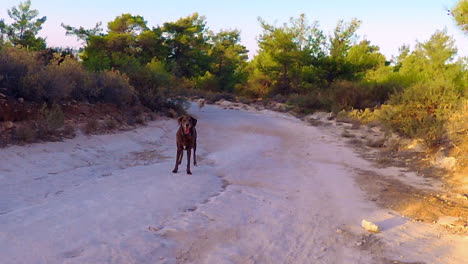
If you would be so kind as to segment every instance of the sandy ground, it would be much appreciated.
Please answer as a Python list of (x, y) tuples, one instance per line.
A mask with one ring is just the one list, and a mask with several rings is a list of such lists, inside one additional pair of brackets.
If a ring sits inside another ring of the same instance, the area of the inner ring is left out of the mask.
[[(176, 122), (172, 120), (153, 121), (143, 128), (111, 135), (81, 136), (62, 142), (9, 147), (0, 150), (0, 263), (18, 263), (301, 263), (464, 263), (468, 258), (468, 237), (448, 233), (439, 225), (413, 222), (391, 210), (379, 208), (362, 190), (363, 180), (356, 181), (362, 172), (406, 179), (408, 185), (431, 189), (438, 188), (439, 184), (393, 168), (378, 169), (347, 147), (342, 139), (287, 115), (266, 111), (240, 111), (208, 106), (201, 111), (192, 109), (198, 120), (199, 167), (192, 167), (193, 176), (185, 175), (185, 157), (178, 174), (171, 173), (174, 163)], [(363, 218), (381, 225), (382, 233), (371, 234), (359, 227)]]

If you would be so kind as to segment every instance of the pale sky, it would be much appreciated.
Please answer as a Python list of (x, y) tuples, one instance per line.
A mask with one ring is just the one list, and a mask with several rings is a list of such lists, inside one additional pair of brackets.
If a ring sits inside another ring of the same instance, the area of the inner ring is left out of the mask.
[[(124, 1), (118, 0), (32, 0), (32, 7), (40, 11), (40, 16), (48, 16), (40, 35), (47, 38), (48, 46), (79, 47), (80, 43), (73, 37), (67, 37), (60, 23), (90, 28), (100, 21), (105, 25), (123, 12), (143, 16), (150, 26), (161, 25), (165, 22), (173, 21), (196, 12), (206, 17), (208, 28), (216, 32), (222, 29), (241, 29), (241, 41), (249, 50), (250, 57), (256, 53), (257, 47), (257, 37), (262, 31), (256, 18), (261, 17), (270, 23), (281, 24), (288, 21), (290, 17), (297, 17), (304, 12), (310, 21), (318, 20), (321, 28), (326, 34), (331, 33), (339, 19), (350, 20), (355, 17), (363, 22), (358, 33), (361, 37), (370, 40), (372, 44), (377, 45), (381, 48), (381, 52), (389, 59), (394, 55), (398, 55), (398, 48), (403, 44), (408, 44), (413, 48), (416, 41), (425, 42), (436, 30), (446, 28), (449, 34), (455, 38), (459, 56), (468, 56), (468, 35), (461, 32), (447, 13), (447, 9), (454, 6), (457, 0), (356, 0), (352, 1), (338, 0), (282, 0), (244, 0), (230, 1), (200, 0), (196, 1), (182, 0), (177, 1), (143, 0)], [(0, 5), (0, 18), (4, 18), (9, 21), (6, 10), (19, 4), (20, 0), (1, 0)]]

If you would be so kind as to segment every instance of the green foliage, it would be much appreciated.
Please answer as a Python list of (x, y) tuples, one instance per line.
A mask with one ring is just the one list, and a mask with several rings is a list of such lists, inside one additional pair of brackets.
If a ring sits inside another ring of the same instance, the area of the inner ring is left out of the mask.
[(13, 45), (17, 46), (19, 45), (32, 50), (41, 50), (46, 48), (45, 38), (37, 37), (38, 32), (42, 29), (42, 26), (47, 19), (45, 16), (41, 18), (37, 18), (39, 14), (38, 10), (31, 9), (31, 0), (20, 3), (17, 7), (15, 6), (7, 11), (9, 16), (14, 21), (9, 25), (2, 20), (0, 23), (0, 32), (2, 41), (5, 36)]
[(136, 88), (139, 95), (140, 101), (143, 105), (155, 111), (159, 111), (163, 110), (166, 105), (169, 94), (169, 90), (173, 83), (173, 78), (171, 74), (166, 70), (164, 63), (154, 58), (153, 60), (144, 67), (136, 74), (132, 76), (132, 82)]
[[(339, 112), (344, 109), (353, 111), (345, 117), (370, 122), (379, 120), (395, 130), (407, 136), (424, 138), (428, 146), (448, 141), (463, 145), (466, 140), (457, 138), (459, 127), (465, 115), (454, 118), (453, 112), (463, 109), (461, 102), (466, 102), (468, 77), (467, 58), (456, 58), (456, 50), (453, 39), (444, 31), (437, 31), (427, 42), (417, 43), (412, 52), (407, 45), (400, 48), (400, 54), (390, 62), (369, 40), (358, 40), (357, 32), (362, 22), (356, 19), (346, 22), (340, 19), (331, 35), (325, 36), (317, 21), (310, 23), (304, 14), (278, 26), (259, 19), (263, 32), (258, 38), (259, 52), (251, 61), (247, 61), (247, 49), (241, 43), (239, 30), (225, 30), (215, 33), (208, 29), (206, 19), (197, 13), (151, 28), (147, 26), (147, 21), (141, 16), (124, 13), (108, 23), (106, 33), (101, 27), (101, 23), (90, 29), (62, 24), (68, 35), (74, 35), (85, 43), (79, 61), (65, 53), (55, 54), (51, 50), (32, 52), (11, 46), (28, 46), (30, 51), (45, 48), (45, 42), (36, 36), (46, 18), (37, 19), (38, 11), (30, 9), (30, 0), (8, 11), (14, 21), (10, 26), (0, 19), (0, 87), (5, 87), (7, 95), (52, 105), (63, 101), (76, 100), (113, 103), (125, 107), (137, 103), (156, 111), (184, 112), (188, 101), (177, 95), (206, 97), (210, 102), (224, 98), (236, 100), (233, 94), (286, 102), (299, 112), (308, 113), (319, 109)], [(462, 28), (466, 31), (467, 1), (461, 0), (451, 12)]]
[(460, 27), (463, 31), (468, 32), (468, 1), (466, 0), (459, 0), (455, 7), (451, 10), (451, 12), (456, 22)]
[(246, 82), (246, 77), (244, 69), (247, 59), (247, 50), (244, 46), (240, 44), (240, 32), (236, 30), (232, 31), (222, 31), (212, 36), (211, 35), (212, 46), (209, 52), (209, 55), (212, 59), (212, 64), (210, 65), (211, 71), (216, 77), (217, 86), (216, 89), (222, 91), (233, 92), (236, 85)]
[(86, 41), (91, 37), (94, 36), (102, 35), (102, 27), (101, 29), (102, 24), (103, 23), (100, 22), (96, 23), (95, 27), (90, 29), (86, 29), (83, 27), (76, 28), (69, 25), (65, 25), (63, 22), (61, 25), (66, 31), (66, 35), (69, 36), (76, 36), (79, 40)]
[(208, 70), (211, 60), (208, 54), (210, 47), (208, 41), (208, 30), (207, 30), (205, 17), (197, 15), (199, 13), (194, 13), (193, 15), (183, 18), (181, 18), (175, 22), (165, 22), (163, 28), (164, 44), (169, 50), (167, 61), (171, 67), (171, 71), (178, 77), (185, 77), (190, 78), (202, 75)]
[[(307, 74), (309, 67), (312, 63), (319, 63), (325, 57), (325, 38), (322, 31), (318, 27), (318, 21), (310, 25), (309, 24), (304, 14), (297, 19), (291, 19), (289, 24), (285, 24), (281, 27), (272, 26), (261, 19), (259, 19), (264, 32), (260, 35), (258, 43), (260, 50), (253, 62), (260, 72), (269, 76), (271, 81), (270, 85), (267, 89), (269, 93), (287, 94), (293, 92), (299, 92), (303, 91), (305, 86), (302, 77), (304, 72)], [(260, 75), (256, 72), (253, 76)]]
[(122, 15), (115, 18), (114, 21), (109, 22), (108, 25), (109, 32), (114, 33), (126, 34), (137, 35), (142, 32), (148, 29), (146, 23), (147, 25), (147, 23), (142, 16), (134, 16), (130, 14), (126, 13), (127, 14), (122, 14)]
[(194, 79), (196, 89), (200, 89), (209, 91), (213, 91), (217, 90), (218, 86), (218, 82), (215, 76), (208, 71), (202, 76), (198, 76), (198, 77)]
[(333, 35), (329, 37), (330, 45), (330, 57), (336, 59), (345, 58), (349, 50), (354, 42), (356, 41), (357, 37), (356, 32), (360, 26), (361, 23), (362, 22), (354, 18), (350, 23), (346, 23), (342, 20), (340, 20), (335, 28)]
[(367, 71), (376, 69), (385, 65), (386, 60), (384, 55), (379, 52), (379, 47), (371, 45), (368, 40), (362, 40), (359, 44), (352, 46), (349, 50), (345, 60), (353, 66), (353, 71), (356, 77), (360, 79), (365, 75)]
[(100, 89), (99, 97), (102, 101), (116, 104), (120, 106), (124, 106), (129, 105), (133, 103), (135, 99), (134, 97), (135, 93), (134, 88), (130, 85), (128, 77), (116, 70), (109, 70), (101, 73), (97, 78), (97, 85)]
[(418, 43), (414, 51), (404, 57), (401, 61), (400, 75), (410, 80), (409, 87), (391, 97), (389, 104), (377, 112), (379, 119), (395, 130), (409, 137), (422, 137), (429, 146), (440, 144), (450, 139), (447, 132), (447, 125), (451, 115), (455, 112), (466, 93), (467, 85), (466, 79), (467, 71), (462, 61), (454, 61), (455, 50), (453, 40), (442, 31), (438, 31), (426, 43)]
[(240, 44), (240, 34), (238, 30), (224, 31), (215, 34), (207, 29), (205, 18), (196, 14), (171, 22), (164, 23), (163, 27), (148, 28), (143, 17), (129, 14), (123, 14), (112, 21), (108, 23), (108, 33), (104, 34), (100, 31), (99, 24), (93, 29), (76, 28), (69, 26), (61, 25), (67, 30), (67, 34), (75, 35), (79, 38), (86, 41), (86, 45), (81, 56), (83, 63), (88, 70), (100, 72), (107, 71), (114, 69), (126, 74), (131, 85), (135, 87), (141, 103), (153, 110), (159, 110), (167, 106), (167, 98), (176, 91), (179, 86), (208, 90), (233, 92), (236, 88), (247, 81), (247, 74), (245, 70), (247, 57), (247, 49)]

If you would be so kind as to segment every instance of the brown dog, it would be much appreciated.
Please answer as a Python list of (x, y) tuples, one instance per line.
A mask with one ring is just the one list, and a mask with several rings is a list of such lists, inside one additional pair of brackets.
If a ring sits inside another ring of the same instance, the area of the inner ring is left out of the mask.
[(175, 167), (172, 172), (177, 173), (179, 164), (181, 164), (183, 156), (183, 150), (187, 150), (187, 174), (191, 175), (190, 166), (191, 151), (193, 147), (194, 161), (194, 166), (197, 166), (196, 157), (197, 133), (195, 127), (197, 123), (197, 119), (190, 116), (185, 115), (178, 118), (178, 122), (180, 126), (176, 134), (177, 153), (176, 158)]

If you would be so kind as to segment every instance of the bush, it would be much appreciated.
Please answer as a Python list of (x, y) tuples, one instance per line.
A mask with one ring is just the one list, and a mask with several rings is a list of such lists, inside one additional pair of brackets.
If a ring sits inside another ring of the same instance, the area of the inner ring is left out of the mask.
[(358, 120), (363, 123), (366, 124), (377, 121), (376, 120), (376, 117), (373, 111), (369, 108), (365, 108), (364, 110), (356, 109), (346, 113), (351, 119)]
[(118, 122), (113, 119), (108, 119), (105, 121), (105, 125), (106, 129), (113, 130), (117, 128), (118, 126)]
[(318, 92), (312, 92), (305, 95), (295, 94), (290, 95), (286, 102), (287, 104), (292, 105), (298, 107), (298, 112), (307, 114), (313, 112), (317, 110), (330, 110), (330, 106), (331, 104), (327, 97), (322, 95)]
[(129, 84), (129, 78), (125, 75), (116, 70), (109, 70), (105, 71), (98, 75), (97, 80), (97, 86), (99, 90), (99, 97), (102, 101), (115, 104), (119, 106), (124, 106), (132, 104), (135, 100), (135, 91), (133, 87)]
[(457, 108), (452, 115), (450, 115), (447, 122), (447, 126), (448, 134), (452, 144), (452, 155), (456, 156), (458, 160), (459, 167), (464, 168), (468, 168), (468, 128), (466, 124), (468, 119), (468, 98), (463, 98)]
[(392, 96), (389, 105), (382, 106), (380, 110), (376, 112), (378, 119), (394, 130), (408, 137), (419, 137), (423, 139), (428, 146), (434, 146), (447, 142), (448, 138), (446, 123), (448, 119), (459, 105), (459, 94), (448, 85), (437, 83), (419, 83), (408, 88), (403, 93)]
[(146, 123), (146, 119), (144, 115), (145, 114), (140, 114), (136, 116), (135, 120), (137, 124), (145, 125)]
[(46, 122), (47, 128), (51, 131), (55, 131), (62, 127), (63, 127), (65, 118), (63, 112), (58, 104), (53, 104), (51, 108), (49, 109), (47, 108), (45, 104), (44, 104), (41, 109), (41, 114)]
[(29, 124), (24, 124), (26, 125), (19, 126), (15, 128), (14, 133), (14, 137), (18, 140), (22, 142), (31, 143), (36, 139), (36, 133), (33, 127)]
[(71, 138), (73, 138), (75, 135), (75, 128), (71, 125), (65, 125), (62, 132), (64, 137)]
[(214, 75), (208, 71), (207, 70), (203, 76), (199, 76), (195, 78), (193, 80), (195, 88), (201, 90), (213, 91), (217, 91), (220, 90), (219, 83), (219, 82), (215, 75)]
[(26, 99), (34, 99), (34, 100), (43, 95), (44, 91), (38, 91), (33, 88), (23, 85), (23, 79), (30, 74), (39, 72), (44, 63), (38, 60), (33, 52), (29, 52), (25, 49), (9, 47), (6, 47), (0, 50), (0, 87), (6, 88), (6, 94), (17, 98), (22, 97)]
[(84, 128), (84, 132), (87, 134), (91, 134), (96, 132), (98, 130), (99, 126), (99, 122), (95, 119), (89, 119), (86, 124)]

